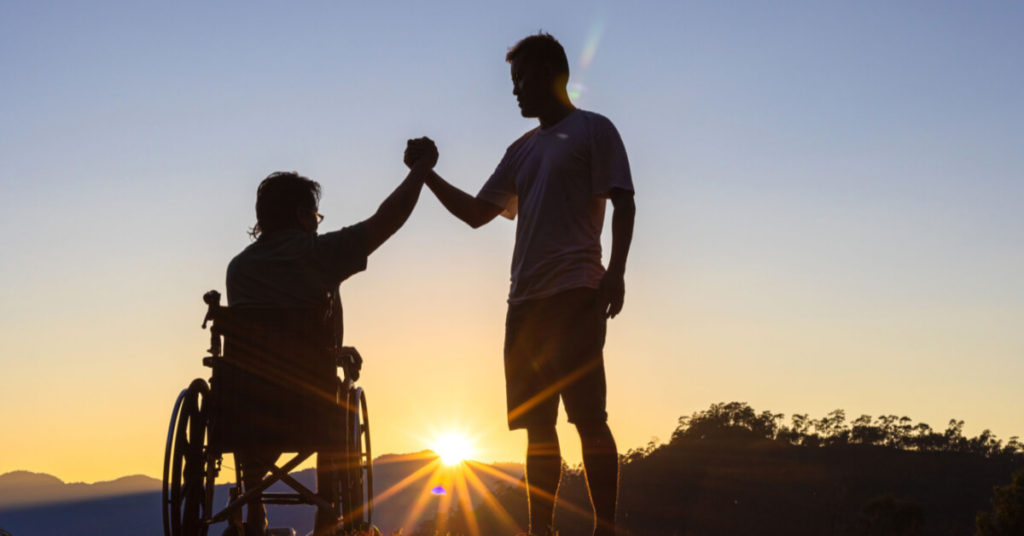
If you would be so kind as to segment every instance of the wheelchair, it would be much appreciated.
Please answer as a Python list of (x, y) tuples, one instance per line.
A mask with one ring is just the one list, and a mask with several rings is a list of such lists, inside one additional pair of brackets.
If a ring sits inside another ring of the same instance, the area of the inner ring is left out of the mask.
[[(203, 296), (208, 308), (203, 327), (212, 321), (209, 354), (201, 361), (213, 370), (209, 382), (198, 377), (178, 395), (172, 410), (164, 456), (162, 497), (164, 536), (206, 536), (212, 524), (224, 522), (241, 529), (243, 507), (247, 505), (312, 505), (338, 522), (336, 534), (351, 534), (372, 528), (373, 474), (367, 403), (363, 389), (355, 386), (361, 363), (357, 353), (346, 353), (329, 341), (331, 329), (323, 311), (304, 312), (269, 310), (241, 310), (220, 306), (220, 294), (213, 290)], [(234, 485), (229, 488), (228, 504), (218, 511), (213, 507), (214, 491), (224, 455), (256, 448), (295, 454), (283, 464), (267, 463), (260, 465), (262, 477), (257, 485), (245, 477), (236, 456)], [(317, 472), (317, 494), (288, 474), (315, 453), (321, 461), (330, 460), (325, 473)], [(268, 488), (280, 481), (292, 492), (268, 492)], [(337, 376), (337, 367), (343, 368), (344, 378)]]

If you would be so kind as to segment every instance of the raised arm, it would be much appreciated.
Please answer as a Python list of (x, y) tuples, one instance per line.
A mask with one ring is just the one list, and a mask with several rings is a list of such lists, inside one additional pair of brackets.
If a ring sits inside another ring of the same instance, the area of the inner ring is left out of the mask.
[(431, 153), (421, 155), (412, 166), (408, 175), (403, 181), (381, 204), (375, 214), (365, 221), (368, 237), (368, 253), (372, 253), (401, 227), (407, 220), (416, 204), (426, 177), (437, 160), (436, 150)]
[(603, 308), (607, 317), (614, 317), (622, 310), (624, 299), (624, 274), (626, 261), (631, 243), (636, 209), (632, 191), (615, 188), (610, 191), (609, 196), (613, 205), (612, 226), (612, 249), (608, 267), (600, 287)]

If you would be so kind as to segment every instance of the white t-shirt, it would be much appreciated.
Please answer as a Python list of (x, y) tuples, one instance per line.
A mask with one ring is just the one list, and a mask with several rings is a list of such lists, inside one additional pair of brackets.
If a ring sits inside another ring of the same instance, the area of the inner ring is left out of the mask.
[(611, 121), (596, 113), (577, 109), (548, 129), (535, 128), (510, 145), (494, 172), (476, 197), (504, 208), (504, 215), (512, 219), (518, 214), (515, 245), (512, 262), (509, 304), (550, 296), (564, 290), (582, 287), (598, 288), (605, 271), (601, 263), (601, 235), (607, 196), (612, 189), (634, 191), (627, 156), (620, 136)]

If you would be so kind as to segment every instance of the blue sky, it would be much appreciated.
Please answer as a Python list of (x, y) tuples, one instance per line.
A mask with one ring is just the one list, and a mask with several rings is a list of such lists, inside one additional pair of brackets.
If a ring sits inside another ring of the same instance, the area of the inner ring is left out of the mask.
[[(677, 417), (729, 399), (780, 412), (901, 413), (942, 428), (948, 418), (964, 418), (971, 433), (987, 427), (1003, 438), (1024, 434), (1018, 381), (1024, 372), (1024, 210), (1024, 71), (1020, 67), (1024, 6), (1009, 2), (785, 2), (613, 2), (151, 3), (8, 2), (0, 5), (0, 360), (6, 380), (0, 404), (27, 409), (0, 417), (0, 428), (22, 428), (26, 437), (0, 447), (6, 465), (86, 479), (155, 472), (152, 453), (160, 450), (165, 416), (175, 392), (202, 371), (201, 293), (222, 286), (225, 263), (247, 243), (256, 183), (272, 170), (297, 170), (322, 182), (327, 229), (367, 218), (404, 174), (400, 154), (407, 138), (430, 134), (441, 148), (440, 173), (473, 193), (493, 169), (508, 144), (536, 123), (518, 116), (503, 55), (510, 44), (542, 28), (564, 42), (580, 93), (576, 104), (612, 118), (626, 143), (637, 188), (638, 215), (623, 316), (612, 322), (608, 344), (611, 422), (624, 449), (669, 435)], [(406, 228), (371, 259), (369, 270), (344, 285), (349, 339), (368, 356), (367, 390), (375, 395), (381, 448), (401, 453), (418, 449), (416, 423), (492, 429), (481, 459), (518, 459), (522, 438), (501, 431), (500, 341), (513, 226), (504, 221), (470, 232), (426, 193)], [(86, 448), (59, 456), (42, 447), (60, 431)], [(124, 431), (100, 433), (112, 418), (126, 423)], [(103, 454), (132, 444), (139, 455)], [(594, 57), (583, 66), (588, 42)]]

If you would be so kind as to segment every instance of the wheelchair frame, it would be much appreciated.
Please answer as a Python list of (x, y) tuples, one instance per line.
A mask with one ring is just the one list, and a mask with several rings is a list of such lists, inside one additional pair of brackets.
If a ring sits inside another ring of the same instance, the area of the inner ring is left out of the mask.
[[(302, 449), (282, 465), (268, 464), (269, 474), (256, 486), (246, 489), (239, 464), (235, 464), (235, 485), (230, 488), (229, 503), (222, 509), (214, 512), (213, 503), (216, 480), (222, 467), (223, 455), (231, 451), (210, 444), (213, 405), (217, 402), (206, 380), (198, 377), (178, 395), (172, 410), (164, 456), (162, 496), (164, 536), (206, 536), (211, 525), (221, 522), (241, 523), (243, 506), (255, 501), (274, 505), (306, 504), (330, 511), (341, 520), (339, 528), (343, 534), (370, 528), (372, 523), (373, 475), (368, 413), (365, 392), (354, 385), (356, 374), (348, 372), (352, 363), (340, 360), (334, 364), (344, 370), (344, 379), (336, 379), (343, 408), (338, 424), (343, 430), (343, 440), (337, 452), (342, 455), (341, 467), (333, 472), (330, 479), (333, 484), (325, 499), (288, 474), (318, 451)], [(221, 331), (217, 329), (215, 316), (221, 310), (219, 293), (212, 291), (203, 296), (208, 308), (202, 327), (212, 320), (210, 354), (202, 359), (203, 365), (211, 368), (222, 355)], [(265, 491), (279, 481), (292, 489), (294, 493), (275, 493)]]

